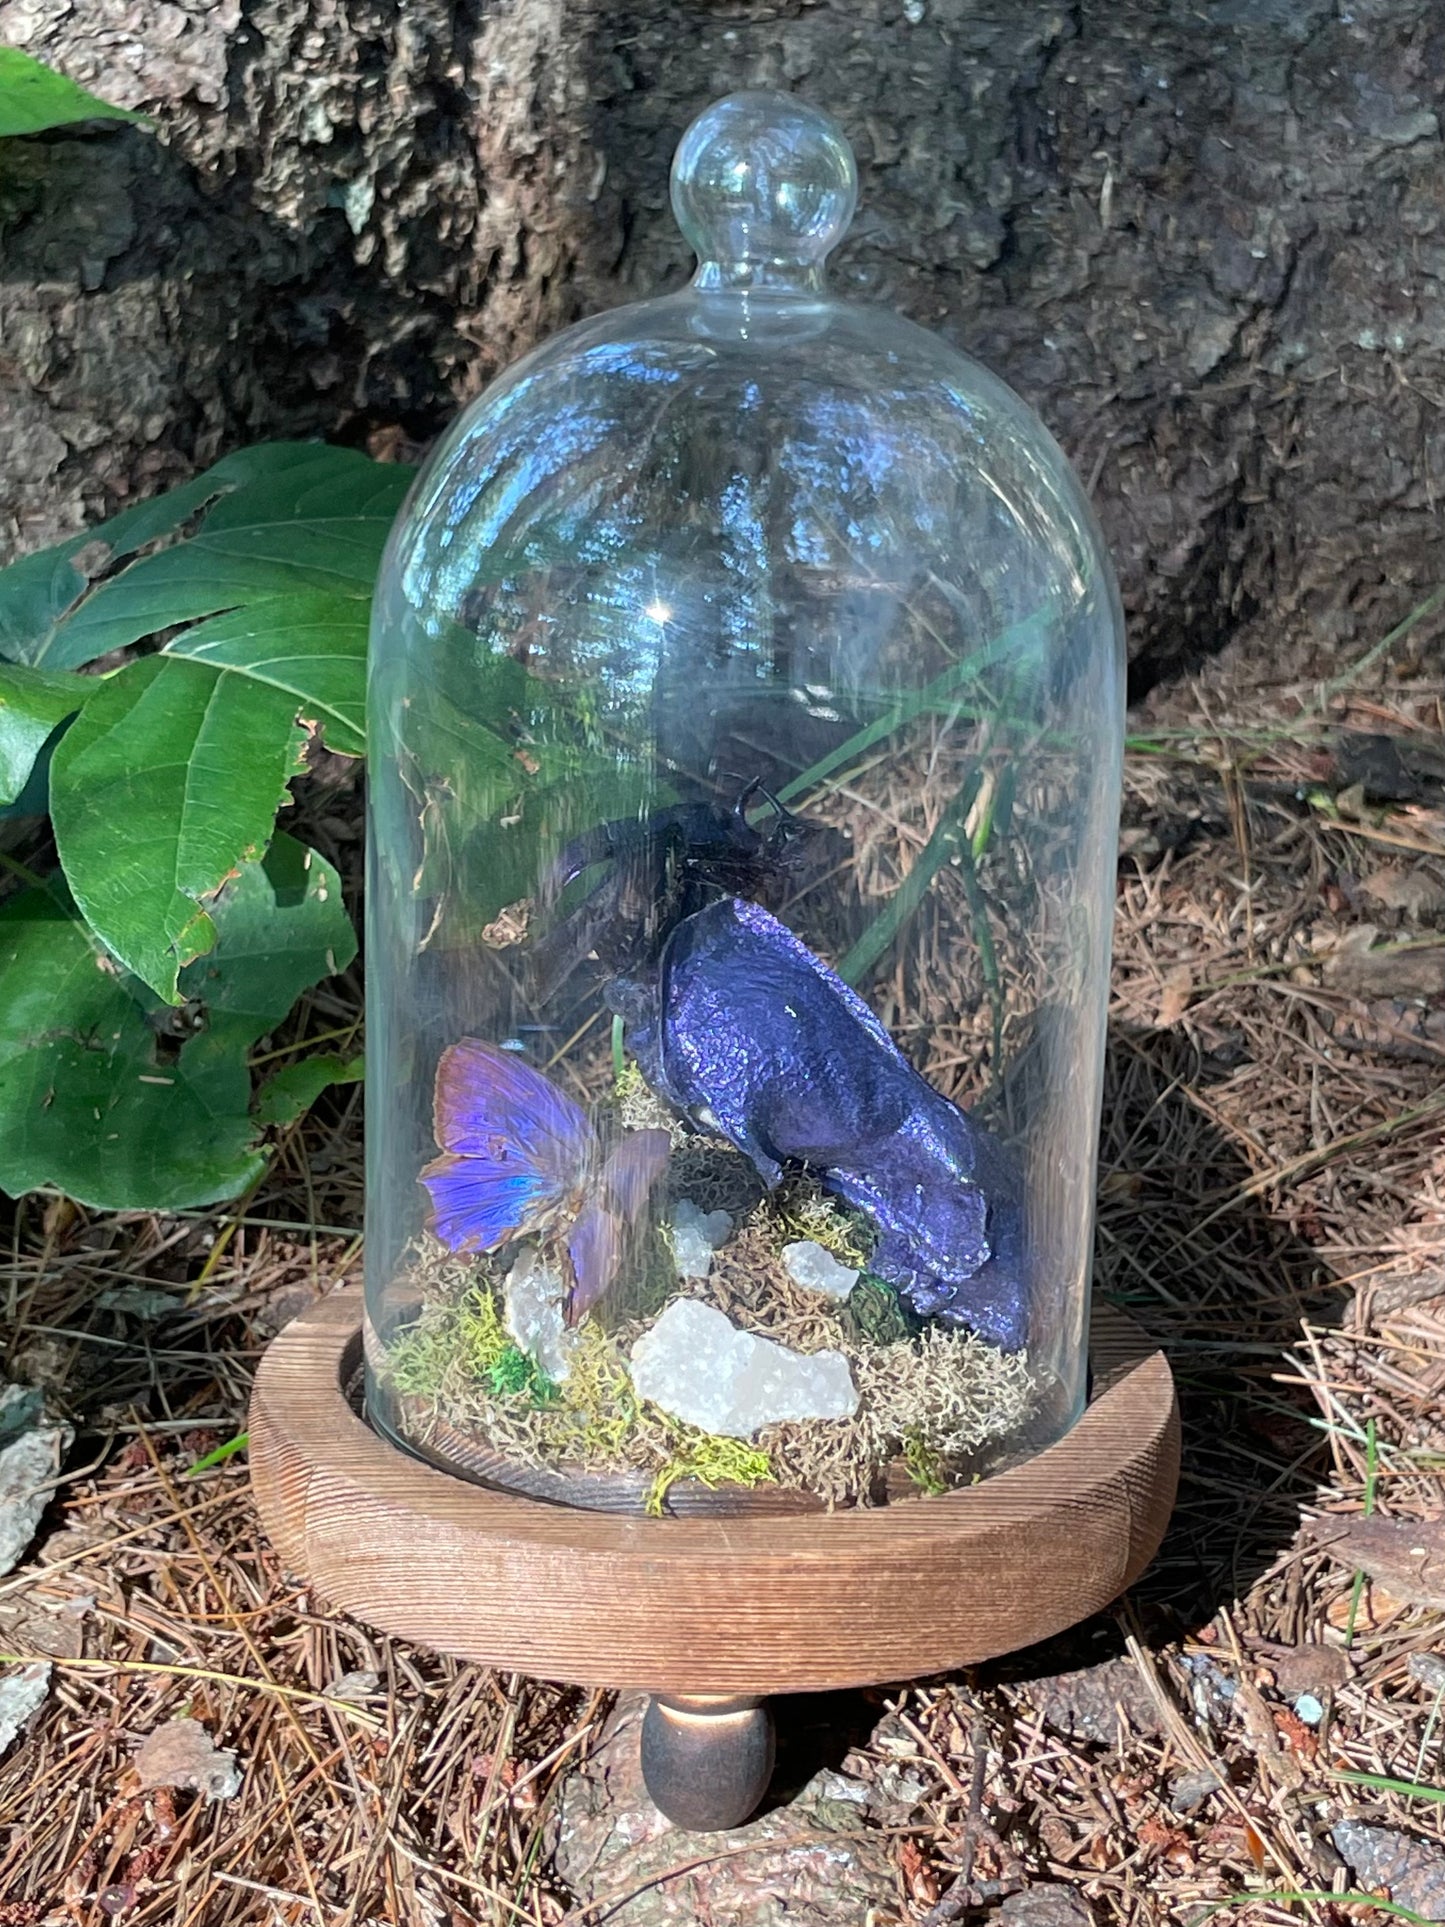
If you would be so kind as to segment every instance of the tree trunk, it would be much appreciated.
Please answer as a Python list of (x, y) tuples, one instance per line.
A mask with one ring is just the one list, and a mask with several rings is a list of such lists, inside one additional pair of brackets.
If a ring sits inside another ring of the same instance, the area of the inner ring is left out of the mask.
[(1347, 652), (1377, 635), (1445, 574), (1437, 491), (1445, 487), (1445, 170), (1440, 121), (1445, 19), (1437, 0), (1084, 1), (1052, 8), (1024, 0), (591, 0), (167, 0), (0, 0), (0, 41), (24, 47), (107, 98), (155, 113), (156, 131), (105, 125), (3, 144), (0, 166), (0, 548), (21, 553), (255, 438), (319, 434), (411, 453), (518, 351), (587, 311), (678, 284), (689, 264), (667, 208), (667, 161), (684, 123), (712, 95), (750, 84), (796, 88), (841, 117), (860, 156), (863, 209), (834, 269), (843, 292), (899, 308), (992, 364), (1044, 413), (1091, 487), (1120, 567), (1140, 688), (1233, 637)]

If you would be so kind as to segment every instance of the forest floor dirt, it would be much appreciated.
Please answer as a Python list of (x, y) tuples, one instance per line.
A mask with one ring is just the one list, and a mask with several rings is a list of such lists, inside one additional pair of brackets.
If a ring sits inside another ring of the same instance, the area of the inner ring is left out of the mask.
[[(1427, 621), (1333, 684), (1279, 683), (1224, 656), (1131, 717), (1103, 1141), (1096, 1284), (1168, 1346), (1181, 1390), (1185, 1443), (1180, 1501), (1161, 1557), (1117, 1607), (1050, 1645), (962, 1675), (783, 1709), (792, 1784), (826, 1766), (839, 1847), (862, 1836), (884, 1878), (870, 1920), (934, 1924), (1001, 1911), (1015, 1927), (1205, 1919), (1224, 1908), (1254, 1921), (1445, 1918), (1445, 1416), (1445, 713), (1417, 647)], [(567, 1787), (606, 1739), (607, 1697), (457, 1664), (332, 1615), (285, 1578), (258, 1528), (242, 1452), (196, 1467), (243, 1428), (248, 1380), (267, 1339), (312, 1297), (358, 1277), (362, 1183), (355, 1093), (328, 1097), (285, 1140), (263, 1187), (236, 1209), (181, 1217), (91, 1216), (61, 1201), (31, 1200), (16, 1214), (2, 1279), (12, 1376), (38, 1384), (77, 1432), (35, 1545), (0, 1588), (0, 1683), (26, 1681), (32, 1708), (0, 1763), (0, 1927), (545, 1923), (841, 1919), (789, 1903), (775, 1866), (767, 1905), (710, 1877), (726, 1860), (743, 1884), (749, 1846), (674, 1838), (674, 1859), (629, 1886), (624, 1855), (601, 1897), (564, 1884), (554, 1848)], [(354, 873), (360, 833), (354, 794), (312, 783), (306, 832)], [(276, 1042), (359, 1026), (354, 983), (313, 998)]]

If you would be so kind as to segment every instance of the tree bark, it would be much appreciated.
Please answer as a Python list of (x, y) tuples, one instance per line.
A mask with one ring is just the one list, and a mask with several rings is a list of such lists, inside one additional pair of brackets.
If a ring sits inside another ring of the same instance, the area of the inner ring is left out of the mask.
[(669, 153), (689, 116), (714, 95), (748, 84), (796, 88), (840, 116), (860, 156), (863, 209), (834, 269), (841, 291), (900, 309), (980, 356), (1041, 409), (1091, 487), (1120, 568), (1140, 689), (1234, 638), (1337, 656), (1372, 640), (1445, 574), (1441, 405), (1445, 397), (1445, 13), (1436, 0), (1083, 0), (1050, 8), (1021, 0), (503, 0), (166, 0), (0, 0), (0, 41), (24, 47), (109, 99), (154, 113), (156, 130), (99, 125), (3, 144), (0, 161), (0, 549), (19, 554), (258, 437), (321, 435), (411, 453), (516, 353), (585, 312), (677, 285), (690, 265), (666, 207)]

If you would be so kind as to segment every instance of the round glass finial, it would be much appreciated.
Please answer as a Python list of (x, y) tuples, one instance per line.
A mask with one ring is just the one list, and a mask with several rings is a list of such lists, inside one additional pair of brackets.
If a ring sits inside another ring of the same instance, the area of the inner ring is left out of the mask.
[(700, 260), (694, 284), (703, 289), (762, 289), (808, 293), (821, 287), (824, 260), (846, 231), (857, 201), (857, 165), (844, 133), (832, 116), (789, 95), (759, 91), (736, 93), (710, 105), (686, 130), (673, 161), (671, 188), (674, 216)]

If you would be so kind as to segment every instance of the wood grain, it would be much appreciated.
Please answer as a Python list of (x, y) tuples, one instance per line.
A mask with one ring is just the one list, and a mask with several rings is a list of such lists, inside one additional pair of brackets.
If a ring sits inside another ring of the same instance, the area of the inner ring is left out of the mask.
[(962, 1491), (871, 1510), (738, 1518), (647, 1519), (584, 1511), (486, 1489), (421, 1462), (370, 1430), (343, 1392), (359, 1356), (362, 1295), (346, 1290), (320, 1301), (277, 1338), (258, 1372), (250, 1418), (252, 1479), (263, 1522), (287, 1569), (308, 1578), (327, 1601), (378, 1628), (472, 1660), (552, 1679), (660, 1692), (765, 1694), (850, 1687), (946, 1670), (1031, 1644), (1110, 1602), (1143, 1570), (1161, 1540), (1176, 1490), (1180, 1435), (1171, 1372), (1128, 1321), (1102, 1307), (1094, 1318), (1095, 1399), (1065, 1438), (1027, 1462)]

